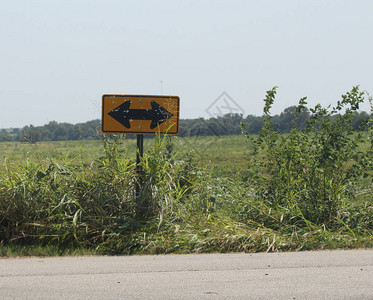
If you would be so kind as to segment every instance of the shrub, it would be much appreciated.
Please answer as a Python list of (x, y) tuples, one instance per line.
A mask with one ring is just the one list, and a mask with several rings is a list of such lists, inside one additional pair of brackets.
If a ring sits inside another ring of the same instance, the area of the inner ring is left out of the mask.
[[(250, 185), (254, 187), (255, 198), (272, 208), (281, 208), (286, 211), (291, 212), (289, 222), (308, 226), (312, 223), (320, 225), (330, 226), (339, 220), (339, 211), (345, 204), (345, 200), (353, 197), (358, 186), (358, 179), (367, 175), (372, 165), (372, 149), (363, 152), (361, 147), (365, 133), (353, 131), (353, 117), (358, 111), (360, 105), (365, 101), (365, 92), (360, 91), (359, 87), (355, 87), (338, 101), (335, 107), (324, 108), (318, 105), (311, 109), (311, 115), (304, 130), (293, 128), (289, 134), (282, 134), (274, 130), (270, 110), (274, 102), (277, 88), (275, 87), (266, 94), (264, 110), (264, 126), (257, 139), (251, 139), (256, 154), (250, 162), (248, 168)], [(304, 108), (307, 103), (305, 98), (301, 98), (295, 112), (294, 125), (296, 121), (296, 117)]]

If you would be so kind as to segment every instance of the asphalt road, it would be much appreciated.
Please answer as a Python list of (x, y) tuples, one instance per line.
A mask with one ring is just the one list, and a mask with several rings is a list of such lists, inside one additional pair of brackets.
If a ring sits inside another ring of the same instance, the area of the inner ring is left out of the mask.
[(283, 253), (238, 254), (169, 255), (153, 256), (77, 257), (0, 259), (0, 299), (373, 299), (373, 250), (354, 250), (352, 251), (330, 251)]

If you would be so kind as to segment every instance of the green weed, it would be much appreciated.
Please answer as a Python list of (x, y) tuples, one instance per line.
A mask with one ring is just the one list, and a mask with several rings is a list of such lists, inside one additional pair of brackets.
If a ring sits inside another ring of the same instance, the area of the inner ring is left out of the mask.
[[(356, 86), (333, 108), (314, 107), (306, 128), (300, 129), (295, 128), (286, 134), (274, 131), (270, 111), (275, 98), (276, 88), (267, 93), (264, 110), (265, 120), (263, 129), (259, 135), (187, 138), (183, 139), (157, 136), (151, 139), (145, 139), (145, 154), (141, 161), (141, 179), (136, 172), (135, 159), (135, 141), (121, 136), (103, 137), (101, 141), (61, 142), (50, 142), (31, 144), (1, 143), (0, 150), (6, 156), (0, 172), (0, 255), (31, 255), (173, 253), (287, 251), (348, 247), (373, 247), (373, 230), (371, 124), (367, 123), (364, 132), (352, 131), (351, 120), (365, 96)], [(301, 113), (307, 102), (302, 98), (294, 114)], [(136, 183), (143, 181), (140, 197), (136, 197)]]
[[(270, 114), (270, 110), (275, 98), (276, 88), (268, 91), (265, 100), (264, 117), (264, 126), (257, 139), (252, 139), (256, 155), (251, 160), (248, 169), (248, 183), (252, 189), (256, 204), (254, 209), (250, 202), (244, 210), (244, 215), (251, 218), (256, 213), (272, 227), (277, 226), (286, 224), (290, 226), (305, 227), (309, 230), (322, 226), (334, 230), (341, 227), (353, 234), (360, 229), (358, 223), (372, 231), (373, 227), (361, 218), (359, 222), (344, 222), (345, 215), (349, 215), (350, 205), (358, 194), (361, 188), (359, 184), (363, 177), (371, 176), (372, 162), (372, 149), (362, 150), (364, 142), (363, 137), (368, 134), (357, 133), (353, 130), (352, 123), (353, 117), (365, 99), (365, 93), (360, 91), (358, 87), (355, 87), (343, 97), (334, 108), (323, 108), (319, 105), (311, 109), (312, 115), (304, 130), (292, 129), (289, 134), (282, 134), (274, 130)], [(304, 107), (306, 103), (306, 98), (301, 98), (295, 113), (299, 113)], [(359, 206), (367, 214), (371, 214), (371, 208)], [(271, 216), (264, 212), (272, 210)]]

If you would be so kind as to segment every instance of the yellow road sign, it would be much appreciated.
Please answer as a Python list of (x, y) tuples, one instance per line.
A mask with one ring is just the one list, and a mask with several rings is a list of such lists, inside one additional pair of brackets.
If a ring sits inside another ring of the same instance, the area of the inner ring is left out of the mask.
[(178, 96), (165, 96), (143, 95), (102, 95), (102, 133), (109, 133), (142, 134), (154, 134), (158, 133), (178, 134), (179, 130), (179, 104), (180, 100)]

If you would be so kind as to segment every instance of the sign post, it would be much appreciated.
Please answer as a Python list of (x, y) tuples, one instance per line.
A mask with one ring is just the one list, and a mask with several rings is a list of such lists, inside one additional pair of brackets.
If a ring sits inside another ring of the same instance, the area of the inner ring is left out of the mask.
[(144, 134), (161, 134), (176, 135), (179, 131), (179, 106), (180, 98), (176, 96), (135, 95), (122, 95), (106, 94), (102, 96), (102, 132), (106, 134), (137, 134), (136, 164), (136, 170), (138, 177), (136, 184), (136, 198), (139, 205), (142, 201), (141, 195), (143, 180), (141, 161), (143, 154), (143, 144)]
[(137, 134), (137, 140), (136, 159), (136, 171), (138, 176), (138, 180), (136, 182), (136, 199), (139, 200), (141, 199), (140, 191), (142, 187), (143, 182), (142, 173), (141, 160), (143, 156), (143, 135), (141, 134)]

